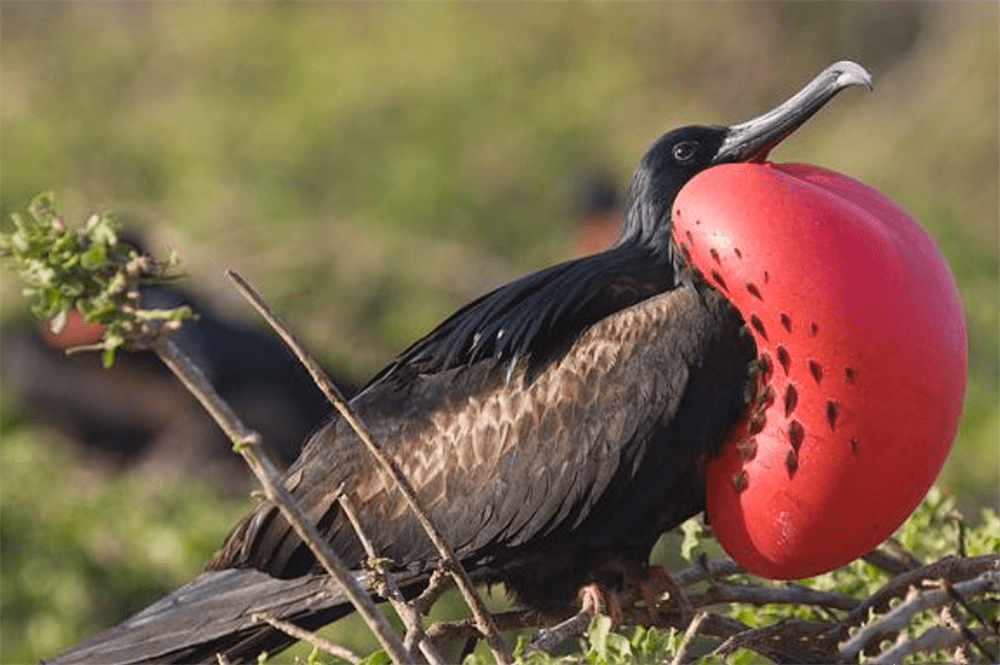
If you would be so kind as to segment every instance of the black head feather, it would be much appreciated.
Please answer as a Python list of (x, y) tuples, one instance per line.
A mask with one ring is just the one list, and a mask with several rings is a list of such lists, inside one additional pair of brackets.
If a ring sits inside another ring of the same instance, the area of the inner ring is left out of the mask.
[(656, 140), (639, 161), (630, 184), (630, 191), (620, 244), (639, 243), (655, 251), (666, 252), (670, 245), (670, 215), (674, 200), (681, 189), (694, 175), (718, 162), (720, 149), (729, 131), (723, 127), (690, 126), (668, 132)]

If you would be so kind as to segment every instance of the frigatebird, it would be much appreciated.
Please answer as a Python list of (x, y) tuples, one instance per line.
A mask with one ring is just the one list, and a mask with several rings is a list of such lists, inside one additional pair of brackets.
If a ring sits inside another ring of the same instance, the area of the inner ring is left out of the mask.
[[(839, 62), (828, 67), (789, 100), (757, 118), (734, 126), (689, 126), (660, 135), (641, 158), (633, 175), (620, 240), (606, 251), (550, 267), (507, 284), (464, 306), (375, 375), (350, 404), (398, 463), (467, 570), (480, 583), (503, 583), (520, 603), (550, 617), (574, 612), (580, 588), (594, 583), (609, 593), (639, 584), (649, 575), (648, 556), (659, 536), (705, 508), (705, 461), (716, 454), (754, 398), (756, 348), (743, 320), (723, 295), (689, 266), (671, 238), (671, 209), (675, 196), (692, 176), (719, 163), (763, 162), (771, 150), (841, 90), (856, 85), (871, 87), (870, 75), (856, 63)], [(291, 638), (250, 618), (259, 611), (313, 629), (349, 613), (351, 608), (274, 505), (264, 500), (236, 527), (199, 577), (125, 622), (74, 646), (52, 663), (215, 662), (217, 652), (234, 662), (252, 660), (264, 649), (272, 653), (290, 644)], [(284, 477), (284, 484), (343, 559), (363, 576), (364, 551), (336, 501), (340, 489), (351, 499), (379, 555), (389, 561), (405, 593), (420, 591), (440, 559), (394, 485), (375, 466), (349, 426), (336, 417), (314, 435)]]

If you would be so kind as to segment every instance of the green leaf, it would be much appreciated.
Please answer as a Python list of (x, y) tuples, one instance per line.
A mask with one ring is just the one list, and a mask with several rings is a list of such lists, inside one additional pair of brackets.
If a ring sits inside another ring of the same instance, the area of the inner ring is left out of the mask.
[(764, 659), (753, 651), (743, 648), (739, 648), (730, 655), (725, 661), (731, 665), (749, 665), (752, 663), (771, 662), (770, 660)]
[(387, 665), (392, 662), (386, 651), (379, 650), (372, 653), (368, 656), (360, 661), (359, 660), (359, 665)]
[(606, 637), (606, 657), (611, 663), (629, 662), (632, 658), (632, 651), (630, 641), (625, 636), (615, 632), (609, 632)]
[(588, 631), (589, 650), (596, 658), (596, 662), (602, 662), (606, 660), (608, 648), (608, 635), (610, 631), (611, 623), (610, 617), (602, 614), (596, 614), (592, 619), (589, 626)]
[(87, 270), (92, 270), (105, 266), (107, 259), (107, 249), (105, 245), (99, 244), (94, 244), (83, 253), (80, 258), (80, 266)]
[(682, 557), (691, 563), (693, 554), (694, 549), (700, 544), (700, 538), (702, 531), (702, 527), (697, 518), (691, 518), (684, 522), (681, 526), (683, 537), (680, 549)]
[(113, 366), (115, 354), (115, 348), (105, 347), (102, 354), (102, 364), (105, 369), (109, 369)]
[(68, 316), (68, 307), (60, 310), (54, 315), (50, 321), (50, 329), (52, 333), (59, 334), (63, 330), (67, 322)]

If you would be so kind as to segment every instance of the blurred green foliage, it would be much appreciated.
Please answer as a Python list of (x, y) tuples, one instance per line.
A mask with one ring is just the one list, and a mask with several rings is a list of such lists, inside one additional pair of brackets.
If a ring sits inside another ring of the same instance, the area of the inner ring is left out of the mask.
[[(117, 210), (131, 224), (147, 228), (154, 252), (179, 251), (192, 289), (247, 314), (220, 274), (227, 267), (242, 270), (325, 361), (362, 380), (450, 311), (491, 286), (574, 253), (579, 187), (595, 171), (608, 171), (623, 187), (636, 159), (658, 133), (683, 123), (737, 123), (771, 107), (829, 62), (846, 57), (862, 62), (875, 76), (875, 93), (843, 95), (781, 147), (774, 159), (818, 163), (867, 181), (899, 201), (927, 226), (950, 260), (965, 303), (969, 330), (969, 389), (959, 437), (940, 483), (969, 515), (996, 501), (998, 420), (998, 135), (998, 9), (994, 3), (412, 3), (77, 3), (41, 2), (0, 4), (0, 171), (0, 212), (4, 222), (41, 190), (54, 190), (68, 219), (82, 219), (94, 210)], [(23, 425), (15, 402), (4, 395), (2, 418), (2, 662), (33, 660), (116, 620), (194, 574), (242, 509), (197, 484), (149, 489), (146, 477), (102, 478), (83, 468), (51, 435)], [(18, 316), (25, 306), (13, 281), (5, 274), (0, 287), (4, 317)]]
[(13, 212), (11, 219), (15, 228), (10, 234), (0, 233), (0, 257), (9, 259), (9, 264), (24, 285), (22, 292), (36, 318), (47, 322), (54, 334), (63, 330), (72, 307), (78, 310), (86, 322), (103, 326), (103, 364), (106, 369), (112, 367), (115, 351), (125, 344), (127, 335), (132, 340), (144, 339), (148, 341), (178, 329), (182, 322), (193, 317), (192, 308), (185, 306), (168, 310), (140, 309), (138, 289), (139, 283), (167, 280), (167, 270), (176, 266), (177, 258), (173, 253), (164, 263), (141, 255), (137, 249), (118, 240), (119, 227), (112, 215), (91, 215), (81, 229), (68, 228), (55, 209), (52, 193), (42, 193), (29, 204), (27, 217)]

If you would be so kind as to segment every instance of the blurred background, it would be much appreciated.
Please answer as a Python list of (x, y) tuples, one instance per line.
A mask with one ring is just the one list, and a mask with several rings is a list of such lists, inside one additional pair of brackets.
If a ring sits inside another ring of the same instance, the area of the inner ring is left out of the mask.
[[(215, 332), (196, 331), (201, 350), (234, 346), (203, 341), (220, 331), (257, 340), (232, 359), (206, 351), (220, 378), (265, 354), (255, 319), (221, 275), (226, 267), (242, 271), (346, 387), (360, 383), (459, 305), (513, 277), (603, 245), (614, 230), (589, 228), (597, 214), (611, 228), (633, 164), (656, 135), (681, 124), (741, 122), (780, 102), (831, 61), (853, 58), (874, 73), (876, 91), (844, 93), (771, 156), (777, 161), (807, 161), (845, 172), (886, 192), (925, 224), (951, 262), (965, 304), (969, 336), (969, 387), (960, 434), (938, 485), (956, 496), (969, 521), (997, 501), (998, 475), (998, 9), (996, 3), (729, 3), (280, 3), (10, 2), (0, 5), (0, 158), (2, 225), (42, 190), (53, 190), (66, 220), (81, 224), (89, 213), (113, 209), (155, 255), (177, 249), (186, 276), (172, 296), (198, 303)], [(145, 417), (140, 393), (169, 408), (125, 425), (135, 450), (93, 445), (110, 437), (55, 418), (97, 391), (90, 370), (61, 366), (33, 330), (11, 273), (2, 271), (2, 429), (0, 662), (32, 661), (132, 613), (196, 573), (251, 501), (244, 479), (175, 451), (213, 434), (162, 381), (156, 370), (122, 361), (108, 380), (135, 420)], [(254, 392), (245, 376), (234, 390), (246, 397), (243, 409), (295, 443), (320, 417), (310, 412), (292, 424), (282, 404), (302, 404), (301, 392)]]

